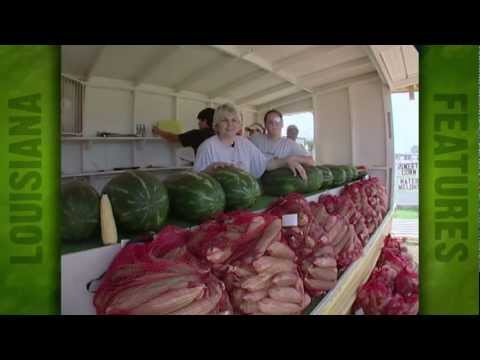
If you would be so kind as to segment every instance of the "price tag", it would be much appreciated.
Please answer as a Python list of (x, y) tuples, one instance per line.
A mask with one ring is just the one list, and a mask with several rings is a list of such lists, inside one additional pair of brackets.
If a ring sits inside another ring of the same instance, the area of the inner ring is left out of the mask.
[(287, 214), (282, 216), (282, 226), (285, 227), (291, 227), (298, 226), (298, 214), (294, 213), (296, 214)]

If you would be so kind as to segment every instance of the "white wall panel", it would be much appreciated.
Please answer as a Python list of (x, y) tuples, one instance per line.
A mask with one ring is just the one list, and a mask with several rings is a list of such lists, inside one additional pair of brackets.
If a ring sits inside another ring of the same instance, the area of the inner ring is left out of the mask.
[(180, 121), (184, 124), (185, 130), (198, 129), (198, 123), (197, 116), (200, 111), (209, 106), (208, 102), (185, 99), (179, 98), (179, 113), (180, 111), (179, 117)]
[(352, 163), (351, 126), (348, 93), (348, 89), (343, 89), (337, 91), (325, 94), (315, 95), (315, 101), (316, 113), (314, 114), (315, 124), (316, 152), (316, 158), (318, 163), (347, 164)]
[(84, 171), (111, 170), (117, 167), (129, 167), (134, 166), (133, 161), (132, 150), (133, 142), (127, 142), (123, 141), (115, 142), (111, 141), (105, 142), (99, 142), (95, 141), (85, 148), (85, 166)]
[(84, 135), (89, 136), (96, 136), (97, 131), (103, 131), (119, 133), (132, 133), (133, 115), (133, 97), (131, 91), (121, 90), (116, 90), (100, 88), (87, 87), (86, 91), (85, 108), (85, 131)]
[(350, 101), (351, 111), (354, 117), (354, 121), (353, 128), (355, 140), (355, 145), (354, 150), (356, 163), (371, 166), (386, 166), (386, 151), (385, 122), (382, 88), (382, 84), (379, 82), (373, 82), (355, 85), (350, 88)]
[(157, 123), (158, 121), (169, 120), (175, 120), (175, 102), (173, 96), (154, 94), (151, 93), (137, 92), (135, 99), (135, 114), (136, 122), (142, 124), (146, 124), (149, 132), (152, 125)]
[(285, 106), (278, 107), (277, 110), (281, 111), (283, 114), (287, 114), (305, 112), (312, 112), (313, 110), (313, 104), (312, 99), (306, 99), (300, 101), (285, 105)]

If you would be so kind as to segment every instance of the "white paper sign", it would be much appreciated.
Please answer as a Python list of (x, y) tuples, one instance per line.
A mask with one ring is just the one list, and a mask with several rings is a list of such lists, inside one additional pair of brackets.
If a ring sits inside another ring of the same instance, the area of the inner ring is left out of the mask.
[(289, 227), (298, 226), (298, 214), (294, 213), (296, 214), (287, 214), (282, 216), (282, 226), (285, 227)]

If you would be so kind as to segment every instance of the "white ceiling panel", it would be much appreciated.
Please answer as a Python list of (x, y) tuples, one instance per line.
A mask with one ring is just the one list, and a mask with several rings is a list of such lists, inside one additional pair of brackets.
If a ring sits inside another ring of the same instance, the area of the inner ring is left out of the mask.
[[(281, 99), (293, 94), (298, 94), (299, 92), (297, 88), (293, 87), (268, 95), (250, 102), (249, 105), (257, 106), (275, 101), (276, 100)], [(304, 94), (309, 94), (306, 92), (301, 92)]]
[(196, 46), (185, 46), (180, 51), (176, 52), (164, 62), (162, 66), (156, 69), (146, 81), (144, 82), (147, 83), (169, 87), (173, 86), (183, 79), (190, 75), (195, 71), (201, 69), (210, 63), (218, 60), (223, 55), (206, 47)]
[(276, 77), (272, 75), (267, 76), (263, 77), (256, 80), (253, 80), (239, 88), (229, 92), (229, 96), (235, 99), (243, 98), (244, 97), (249, 96), (255, 93), (277, 85), (285, 83), (285, 81)]
[(134, 80), (137, 75), (142, 68), (147, 65), (150, 59), (165, 51), (170, 47), (166, 46), (151, 46), (129, 45), (121, 45), (119, 46), (107, 46), (99, 59), (92, 76), (96, 76), (108, 78), (127, 80)]
[(369, 73), (375, 70), (374, 66), (368, 62), (361, 62), (357, 65), (346, 68), (342, 68), (338, 71), (330, 70), (322, 70), (319, 72), (306, 77), (302, 80), (306, 86), (314, 88), (319, 86), (339, 80), (364, 74)]
[(80, 77), (84, 77), (88, 70), (90, 66), (103, 46), (99, 45), (68, 45), (66, 46), (62, 46), (61, 50), (62, 62), (61, 68), (63, 73), (74, 75)]
[[(72, 46), (62, 46), (62, 72), (84, 79), (94, 76), (110, 79), (131, 81), (134, 86), (142, 84), (153, 85), (204, 94), (208, 96), (248, 100), (247, 104), (256, 105), (268, 103), (295, 93), (301, 93), (326, 84), (378, 70), (386, 74), (390, 85), (401, 84), (414, 80), (418, 74), (418, 54), (412, 45), (382, 45), (370, 46), (348, 45), (170, 45), (114, 45)], [(260, 94), (257, 99), (251, 97), (256, 94)]]
[(230, 83), (237, 80), (242, 78), (247, 75), (257, 70), (257, 69), (254, 65), (239, 60), (234, 63), (225, 67), (221, 67), (217, 70), (210, 73), (210, 74), (195, 82), (188, 90), (201, 93), (209, 93)]
[(253, 50), (254, 54), (261, 57), (270, 62), (273, 62), (281, 58), (289, 56), (293, 54), (309, 48), (313, 47), (313, 45), (239, 45), (238, 47), (244, 51)]
[(318, 71), (332, 67), (341, 63), (345, 63), (357, 59), (367, 56), (363, 49), (359, 46), (345, 45), (330, 51), (320, 52), (317, 56), (313, 56), (297, 63), (289, 67), (288, 69), (294, 76), (301, 77), (313, 72)]

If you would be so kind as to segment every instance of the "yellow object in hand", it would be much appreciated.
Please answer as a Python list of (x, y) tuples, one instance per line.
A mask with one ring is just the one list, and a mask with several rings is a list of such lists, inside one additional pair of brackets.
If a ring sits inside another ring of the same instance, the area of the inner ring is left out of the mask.
[(184, 132), (184, 130), (182, 124), (177, 120), (162, 120), (157, 123), (157, 127), (161, 130), (169, 132), (177, 135)]

